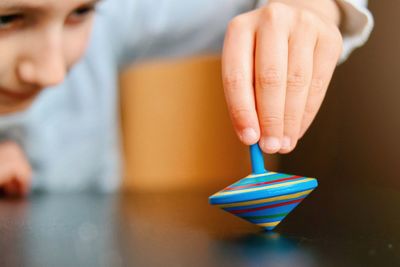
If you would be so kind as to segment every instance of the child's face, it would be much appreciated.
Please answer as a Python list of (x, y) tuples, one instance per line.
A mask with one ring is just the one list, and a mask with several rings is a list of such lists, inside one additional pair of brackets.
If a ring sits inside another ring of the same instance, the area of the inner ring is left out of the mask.
[(93, 18), (94, 8), (98, 0), (0, 0), (0, 115), (25, 109), (43, 88), (56, 85), (62, 82), (68, 70), (83, 54), (88, 40)]

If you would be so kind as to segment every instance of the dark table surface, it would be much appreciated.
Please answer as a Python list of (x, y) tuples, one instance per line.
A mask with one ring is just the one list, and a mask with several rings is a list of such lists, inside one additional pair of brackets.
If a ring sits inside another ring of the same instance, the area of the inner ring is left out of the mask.
[(208, 204), (206, 193), (181, 194), (125, 194), (105, 195), (93, 193), (60, 195), (46, 194), (34, 195), (24, 200), (0, 199), (0, 266), (27, 266), (31, 267), (66, 266), (231, 266), (400, 266), (400, 192), (393, 189), (362, 186), (324, 185), (320, 183), (320, 187), (305, 200), (271, 233), (267, 233), (254, 226)]

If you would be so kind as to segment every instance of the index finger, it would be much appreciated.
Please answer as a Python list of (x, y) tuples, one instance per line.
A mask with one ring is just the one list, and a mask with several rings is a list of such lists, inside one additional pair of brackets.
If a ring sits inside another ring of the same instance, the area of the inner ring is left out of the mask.
[(254, 144), (258, 141), (260, 133), (257, 116), (254, 97), (253, 78), (254, 31), (248, 25), (252, 23), (245, 15), (241, 15), (233, 19), (229, 26), (225, 38), (222, 57), (222, 72), (225, 96), (229, 113), (236, 132), (242, 142), (248, 145)]

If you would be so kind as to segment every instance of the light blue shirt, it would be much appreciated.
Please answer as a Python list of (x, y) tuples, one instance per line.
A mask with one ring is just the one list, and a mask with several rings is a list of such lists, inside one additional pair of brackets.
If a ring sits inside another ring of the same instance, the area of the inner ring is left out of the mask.
[(128, 0), (106, 0), (99, 5), (89, 46), (85, 55), (72, 69), (65, 81), (58, 86), (44, 90), (30, 109), (22, 113), (0, 117), (0, 134), (3, 139), (14, 139), (20, 143), (29, 159), (34, 172), (33, 181), (33, 189), (62, 192), (93, 189), (108, 192), (113, 191), (119, 187), (121, 176), (121, 159), (119, 134), (118, 93), (118, 75), (122, 67), (151, 58), (184, 56), (199, 53), (219, 52), (221, 46), (226, 25), (236, 15), (253, 9), (258, 3), (254, 0), (192, 0), (188, 1), (170, 0), (144, 0), (140, 1)]

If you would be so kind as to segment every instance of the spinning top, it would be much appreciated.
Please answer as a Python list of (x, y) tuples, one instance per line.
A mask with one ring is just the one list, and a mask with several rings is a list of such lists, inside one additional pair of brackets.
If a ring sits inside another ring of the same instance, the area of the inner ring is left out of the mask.
[(210, 203), (217, 206), (230, 213), (262, 227), (268, 230), (273, 230), (294, 208), (316, 188), (318, 184), (316, 179), (312, 178), (294, 175), (273, 172), (265, 170), (263, 156), (258, 144), (250, 146), (250, 150), (252, 169), (252, 174), (242, 179), (209, 197)]

